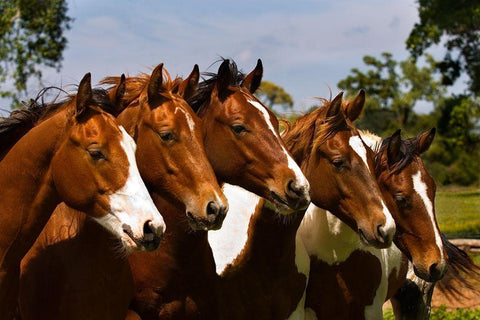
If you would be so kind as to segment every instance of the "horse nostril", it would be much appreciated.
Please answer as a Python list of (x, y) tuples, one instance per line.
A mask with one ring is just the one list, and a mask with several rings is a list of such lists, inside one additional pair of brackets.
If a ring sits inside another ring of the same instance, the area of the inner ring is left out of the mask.
[(442, 273), (442, 271), (438, 264), (437, 263), (433, 263), (429, 268), (430, 276), (432, 279), (437, 280), (439, 279)]
[(212, 201), (210, 201), (207, 205), (206, 212), (208, 217), (216, 216), (219, 214), (220, 210), (219, 206), (216, 202)]
[(151, 220), (147, 220), (144, 224), (143, 229), (144, 241), (153, 241), (155, 237), (155, 234), (154, 229)]
[(388, 239), (388, 236), (385, 230), (384, 225), (378, 225), (377, 227), (377, 231), (379, 236), (379, 240), (381, 243), (385, 243)]
[(287, 190), (289, 194), (294, 195), (299, 197), (302, 196), (303, 192), (303, 188), (297, 186), (294, 180), (292, 178), (287, 184)]

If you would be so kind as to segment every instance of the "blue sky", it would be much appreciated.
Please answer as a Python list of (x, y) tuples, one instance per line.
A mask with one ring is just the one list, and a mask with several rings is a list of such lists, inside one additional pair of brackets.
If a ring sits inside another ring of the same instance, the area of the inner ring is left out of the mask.
[(63, 68), (58, 74), (52, 71), (46, 72), (43, 85), (58, 85), (77, 84), (86, 72), (91, 72), (94, 83), (108, 75), (131, 74), (148, 71), (162, 61), (166, 69), (173, 75), (187, 76), (196, 62), (202, 71), (217, 71), (218, 64), (210, 67), (220, 56), (234, 59), (243, 71), (248, 72), (254, 67), (257, 59), (261, 58), (264, 65), (264, 79), (277, 83), (293, 96), (296, 110), (305, 110), (316, 101), (312, 97), (329, 97), (329, 85), (335, 95), (338, 91), (336, 84), (348, 75), (351, 68), (363, 66), (362, 58), (365, 54), (379, 56), (382, 51), (392, 52), (397, 60), (406, 58), (405, 41), (414, 24), (418, 19), (417, 6), (414, 0), (381, 0), (259, 1), (221, 1), (213, 0), (191, 1), (180, 0), (174, 1), (122, 0), (111, 1), (88, 0), (68, 0), (69, 15), (75, 19), (71, 30), (67, 32), (68, 47), (64, 54)]

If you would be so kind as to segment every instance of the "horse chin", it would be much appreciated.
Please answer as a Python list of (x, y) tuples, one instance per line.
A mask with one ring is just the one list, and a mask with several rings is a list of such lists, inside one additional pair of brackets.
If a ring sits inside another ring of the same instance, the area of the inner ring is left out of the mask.
[(203, 219), (197, 218), (192, 214), (189, 212), (187, 212), (188, 219), (188, 223), (191, 229), (195, 231), (202, 231), (217, 230), (221, 228), (223, 224), (224, 216), (218, 219), (217, 219), (213, 222), (204, 221)]
[(266, 200), (264, 206), (269, 209), (273, 211), (278, 214), (284, 215), (288, 215), (296, 211), (292, 209), (288, 206), (282, 202), (279, 202), (274, 199), (270, 200)]
[(121, 236), (121, 240), (123, 247), (127, 253), (135, 251), (140, 251), (141, 249), (138, 244), (138, 243), (133, 240), (127, 233), (125, 233)]

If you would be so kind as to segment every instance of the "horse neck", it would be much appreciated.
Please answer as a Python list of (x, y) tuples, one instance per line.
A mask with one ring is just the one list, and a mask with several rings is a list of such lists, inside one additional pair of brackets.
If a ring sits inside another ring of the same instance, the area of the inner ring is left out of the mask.
[(349, 256), (352, 251), (362, 247), (359, 237), (352, 229), (338, 218), (329, 212), (314, 205), (310, 204), (298, 230), (300, 236), (310, 257), (315, 256), (319, 259), (330, 263), (343, 261)]
[(288, 216), (282, 216), (267, 206), (264, 199), (242, 188), (225, 184), (223, 190), (229, 202), (229, 212), (221, 229), (217, 231), (209, 231), (209, 241), (213, 250), (217, 267), (217, 273), (222, 273), (226, 266), (233, 262), (233, 266), (229, 268), (229, 272), (243, 265), (243, 261), (248, 261), (248, 265), (264, 266), (281, 265), (292, 261), (285, 261), (295, 256), (295, 243), (296, 231), (303, 216), (303, 212), (292, 213)]
[(50, 169), (51, 160), (54, 155), (58, 142), (63, 135), (67, 120), (64, 113), (60, 113), (36, 126), (20, 139), (0, 163), (0, 186), (2, 186), (2, 215), (9, 216), (8, 223), (2, 224), (2, 233), (4, 237), (0, 237), (0, 244), (9, 246), (14, 242), (22, 247), (21, 251), (27, 250), (41, 231), (56, 206), (60, 201), (52, 180)]
[(185, 213), (185, 208), (179, 203), (174, 202), (158, 193), (152, 191), (151, 195), (155, 204), (161, 213), (167, 226), (165, 236), (165, 241), (162, 241), (162, 247), (172, 258), (183, 261), (193, 263), (200, 261), (198, 257), (209, 251), (207, 236), (207, 231), (193, 231), (188, 223), (187, 217)]

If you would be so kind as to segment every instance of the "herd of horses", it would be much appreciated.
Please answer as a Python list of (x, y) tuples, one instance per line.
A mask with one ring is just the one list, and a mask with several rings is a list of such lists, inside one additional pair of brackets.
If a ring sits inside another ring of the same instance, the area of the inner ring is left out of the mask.
[(44, 103), (40, 97), (0, 121), (0, 319), (382, 319), (382, 304), (390, 299), (397, 319), (427, 319), (433, 284), (442, 278), (446, 270), (478, 272), (466, 253), (449, 243), (439, 230), (435, 216), (435, 184), (419, 156), (429, 149), (436, 132), (434, 128), (413, 138), (402, 138), (399, 130), (385, 139), (353, 126), (365, 105), (365, 93), (362, 89), (354, 99), (344, 100), (341, 93), (334, 98), (322, 100), (323, 106), (291, 122), (281, 121), (254, 96), (264, 75), (261, 59), (249, 74), (241, 73), (234, 62), (224, 59), (216, 73), (205, 73), (202, 82), (197, 64), (186, 79), (172, 78), (160, 63), (150, 74), (104, 78), (101, 88), (92, 88), (89, 73), (79, 83), (78, 92), (59, 102)]

